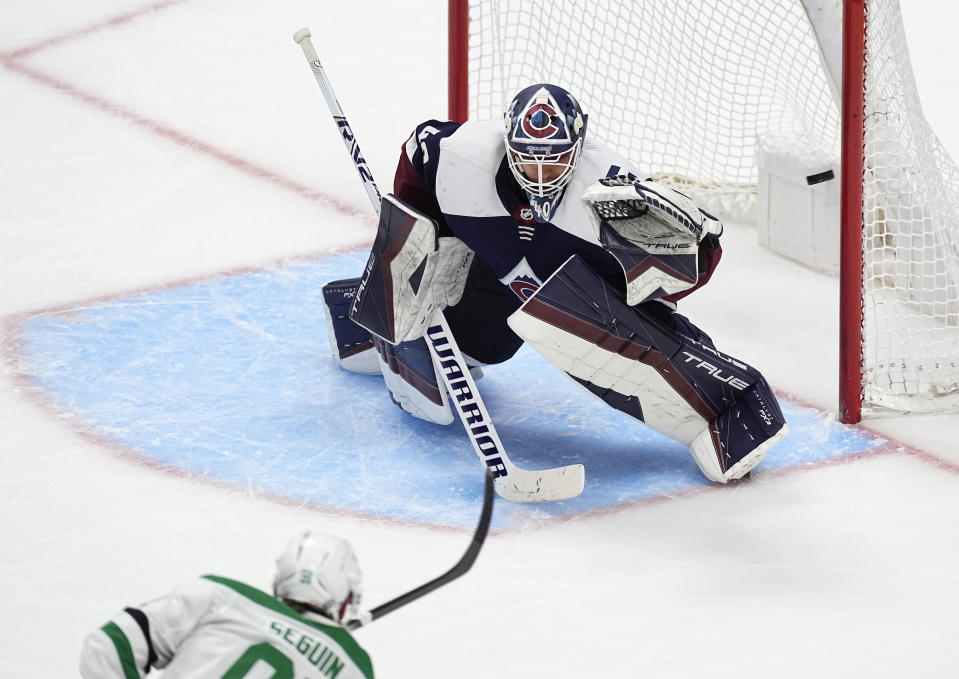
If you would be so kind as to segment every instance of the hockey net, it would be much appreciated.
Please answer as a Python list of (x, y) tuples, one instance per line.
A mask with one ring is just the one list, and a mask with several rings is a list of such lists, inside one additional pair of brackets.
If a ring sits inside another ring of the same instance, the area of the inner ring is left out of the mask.
[(865, 90), (863, 128), (862, 235), (862, 366), (863, 404), (903, 411), (941, 411), (959, 408), (959, 230), (959, 172), (922, 115), (897, 2), (867, 2), (865, 17)]
[[(753, 218), (757, 195), (757, 145), (761, 139), (787, 140), (820, 155), (840, 157), (842, 78), (824, 27), (841, 25), (843, 3), (839, 0), (693, 0), (683, 2), (582, 0), (469, 0), (467, 116), (476, 120), (499, 117), (512, 94), (532, 82), (554, 82), (572, 91), (589, 115), (589, 133), (630, 158), (640, 169), (694, 196), (704, 208), (728, 220)], [(863, 146), (861, 308), (853, 320), (859, 345), (858, 400), (867, 407), (933, 411), (959, 407), (957, 273), (957, 171), (922, 116), (909, 58), (897, 0), (869, 0), (866, 23), (865, 133)]]

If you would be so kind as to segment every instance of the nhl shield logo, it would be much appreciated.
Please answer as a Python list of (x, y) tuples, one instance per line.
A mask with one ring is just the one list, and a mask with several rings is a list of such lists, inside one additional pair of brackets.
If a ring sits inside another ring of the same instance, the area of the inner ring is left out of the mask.
[(525, 207), (520, 210), (520, 218), (524, 221), (533, 221), (533, 211), (531, 207)]

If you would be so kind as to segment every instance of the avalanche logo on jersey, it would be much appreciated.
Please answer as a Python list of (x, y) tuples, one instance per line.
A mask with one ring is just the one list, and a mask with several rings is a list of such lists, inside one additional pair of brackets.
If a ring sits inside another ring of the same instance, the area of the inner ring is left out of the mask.
[(535, 274), (524, 257), (520, 261), (513, 270), (501, 278), (500, 281), (511, 289), (518, 298), (524, 301), (528, 299), (543, 284)]

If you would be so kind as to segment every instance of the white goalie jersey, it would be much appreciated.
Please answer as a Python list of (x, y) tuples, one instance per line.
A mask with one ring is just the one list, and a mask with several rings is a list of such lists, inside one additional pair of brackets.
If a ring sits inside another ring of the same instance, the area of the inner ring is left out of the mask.
[(149, 602), (137, 609), (128, 608), (85, 639), (80, 667), (84, 679), (129, 679), (146, 676), (151, 668), (164, 669), (164, 679), (208, 677), (235, 679), (269, 676), (279, 679), (373, 679), (373, 671), (369, 656), (344, 628), (307, 619), (278, 599), (243, 583), (208, 575), (184, 583), (166, 596)]

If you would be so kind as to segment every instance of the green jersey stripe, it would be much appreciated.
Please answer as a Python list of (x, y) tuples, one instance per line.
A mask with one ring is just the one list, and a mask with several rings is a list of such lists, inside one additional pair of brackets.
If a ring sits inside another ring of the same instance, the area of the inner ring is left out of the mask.
[(131, 645), (127, 637), (117, 624), (113, 622), (108, 622), (101, 628), (111, 640), (117, 652), (124, 675), (125, 679), (140, 679)]
[(372, 663), (368, 654), (356, 642), (347, 630), (335, 625), (328, 625), (305, 618), (287, 604), (273, 596), (241, 582), (213, 575), (205, 575), (203, 578), (230, 588), (255, 603), (322, 632), (337, 642), (355, 663), (367, 679), (373, 679)]

